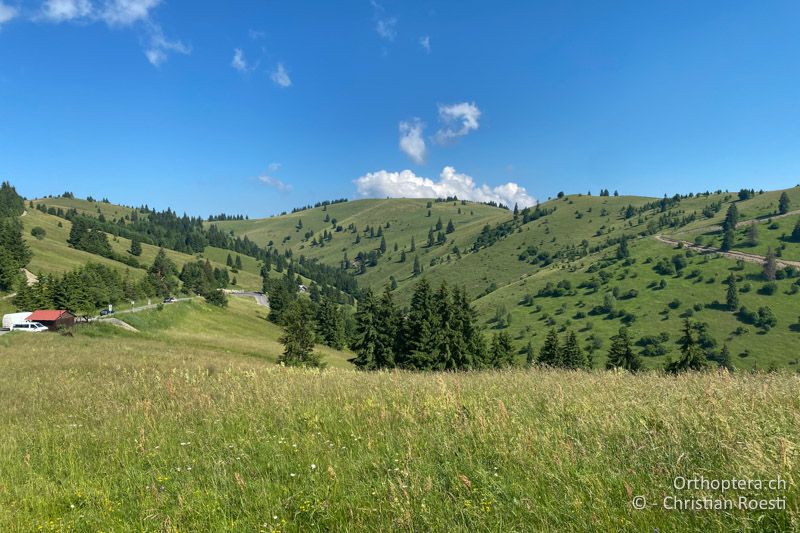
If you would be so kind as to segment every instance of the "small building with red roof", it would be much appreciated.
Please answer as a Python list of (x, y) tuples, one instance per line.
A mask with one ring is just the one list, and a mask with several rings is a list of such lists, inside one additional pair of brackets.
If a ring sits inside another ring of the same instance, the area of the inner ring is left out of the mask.
[(75, 325), (75, 316), (67, 310), (37, 310), (28, 316), (26, 320), (32, 322), (37, 322), (47, 327), (50, 331), (54, 331), (60, 328), (69, 328)]

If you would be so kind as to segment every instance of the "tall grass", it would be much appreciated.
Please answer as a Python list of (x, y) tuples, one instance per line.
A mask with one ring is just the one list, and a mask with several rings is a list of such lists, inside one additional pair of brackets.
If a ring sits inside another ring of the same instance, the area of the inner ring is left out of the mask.
[[(154, 354), (131, 351), (97, 352), (93, 339), (77, 338), (22, 350), (7, 344), (0, 358), (0, 530), (153, 531), (363, 531), (654, 531), (796, 530), (800, 527), (797, 484), (800, 423), (800, 377), (786, 374), (668, 376), (524, 371), (448, 374), (362, 373), (344, 370), (310, 371), (285, 369), (257, 359), (190, 352), (177, 345)], [(665, 511), (660, 504), (676, 476), (713, 478), (785, 478), (791, 483), (785, 491), (748, 494), (763, 497), (786, 496), (786, 511)], [(630, 503), (639, 494), (654, 505), (638, 512)]]

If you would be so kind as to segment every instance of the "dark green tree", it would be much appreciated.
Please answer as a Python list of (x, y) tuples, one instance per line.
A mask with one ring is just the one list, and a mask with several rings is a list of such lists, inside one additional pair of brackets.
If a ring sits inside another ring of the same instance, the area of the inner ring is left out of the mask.
[(739, 298), (738, 293), (739, 293), (737, 285), (736, 277), (732, 272), (727, 279), (726, 282), (728, 286), (726, 293), (726, 304), (729, 310), (736, 311), (739, 307)]
[(130, 254), (137, 257), (141, 255), (142, 251), (142, 247), (140, 242), (139, 240), (135, 238), (131, 240), (131, 243), (129, 251)]
[(419, 257), (415, 255), (414, 263), (412, 272), (413, 276), (417, 276), (421, 274), (422, 270), (420, 262)]
[(640, 370), (642, 366), (640, 357), (634, 353), (631, 340), (627, 328), (623, 326), (619, 329), (618, 334), (612, 337), (606, 364), (607, 369), (621, 368), (633, 372)]
[(506, 332), (500, 332), (493, 335), (491, 349), (492, 361), (494, 368), (504, 368), (513, 366), (514, 362), (514, 351), (510, 335)]
[(562, 354), (558, 336), (555, 328), (551, 328), (549, 331), (539, 354), (538, 361), (539, 364), (552, 367), (562, 367)]
[(782, 215), (788, 213), (790, 210), (791, 203), (787, 193), (785, 191), (780, 195), (779, 202), (779, 213)]
[(682, 337), (678, 340), (681, 355), (678, 360), (670, 363), (665, 368), (668, 372), (677, 373), (692, 370), (700, 370), (706, 368), (706, 362), (703, 356), (703, 351), (694, 335), (695, 327), (688, 318), (684, 320)]
[(155, 290), (157, 296), (166, 297), (172, 295), (177, 288), (177, 268), (174, 262), (166, 256), (164, 249), (160, 248), (151, 266), (148, 270), (148, 277)]
[(284, 313), (285, 331), (280, 340), (284, 347), (284, 353), (278, 358), (278, 363), (293, 366), (319, 367), (323, 366), (320, 355), (314, 351), (315, 343), (314, 311), (313, 305), (309, 300), (297, 298), (291, 303)]
[(585, 368), (586, 364), (586, 358), (580, 346), (575, 332), (570, 330), (567, 335), (566, 340), (561, 350), (561, 357), (563, 367), (574, 370)]

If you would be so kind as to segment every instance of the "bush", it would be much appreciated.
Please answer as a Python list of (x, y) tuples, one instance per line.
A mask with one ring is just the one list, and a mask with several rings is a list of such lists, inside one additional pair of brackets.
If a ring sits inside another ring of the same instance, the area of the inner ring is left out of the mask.
[(204, 299), (208, 304), (223, 308), (228, 306), (228, 298), (226, 293), (222, 291), (218, 290), (211, 290), (204, 295)]
[(774, 282), (768, 282), (763, 285), (758, 292), (763, 295), (772, 295), (776, 293), (778, 288), (777, 284)]
[(31, 233), (32, 236), (39, 240), (43, 240), (46, 235), (46, 230), (39, 226), (35, 226), (37, 227), (32, 228)]

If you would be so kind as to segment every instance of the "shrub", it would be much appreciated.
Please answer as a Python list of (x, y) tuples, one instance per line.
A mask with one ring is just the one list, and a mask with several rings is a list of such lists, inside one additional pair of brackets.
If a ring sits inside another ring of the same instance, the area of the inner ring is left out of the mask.
[(46, 230), (39, 226), (37, 226), (31, 229), (31, 235), (34, 237), (38, 240), (43, 240), (46, 235)]
[(763, 285), (758, 292), (763, 295), (774, 295), (777, 290), (777, 284), (774, 282), (768, 282)]

